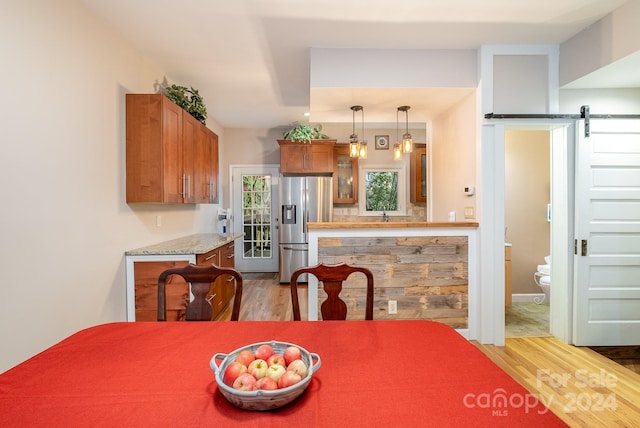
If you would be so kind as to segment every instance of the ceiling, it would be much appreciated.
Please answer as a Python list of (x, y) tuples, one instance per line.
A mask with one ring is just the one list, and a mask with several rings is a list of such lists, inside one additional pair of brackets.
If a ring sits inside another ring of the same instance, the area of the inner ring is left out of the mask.
[[(484, 44), (558, 44), (570, 38), (621, 5), (626, 0), (404, 0), (395, 2), (387, 0), (185, 0), (177, 1), (139, 0), (81, 0), (143, 54), (165, 72), (169, 82), (197, 88), (204, 99), (209, 115), (225, 128), (263, 128), (284, 127), (295, 121), (318, 123), (325, 121), (352, 123), (351, 105), (364, 105), (367, 117), (383, 111), (391, 115), (390, 121), (395, 122), (396, 107), (410, 104), (412, 113), (419, 111), (434, 115), (447, 109), (469, 93), (467, 89), (428, 88), (417, 90), (379, 88), (327, 90), (313, 95), (314, 106), (310, 106), (309, 69), (309, 48), (431, 49), (475, 49)], [(638, 76), (639, 56), (620, 65), (634, 69), (628, 74), (615, 65), (575, 83), (573, 87), (617, 87), (609, 76)], [(344, 111), (344, 117), (323, 117), (322, 111)], [(313, 115), (307, 120), (302, 114), (310, 111)]]

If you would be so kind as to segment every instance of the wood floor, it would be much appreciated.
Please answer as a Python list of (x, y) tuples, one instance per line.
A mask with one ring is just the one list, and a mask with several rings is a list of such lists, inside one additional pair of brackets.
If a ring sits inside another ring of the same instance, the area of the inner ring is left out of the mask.
[[(471, 342), (500, 367), (544, 403), (570, 427), (640, 427), (640, 375), (588, 348), (568, 345), (552, 337), (519, 337), (506, 339), (506, 345), (502, 347)], [(280, 285), (275, 274), (259, 274), (245, 273), (240, 320), (292, 320), (289, 285)], [(306, 286), (299, 289), (302, 320), (306, 318), (308, 308)], [(220, 318), (227, 321), (230, 317), (230, 308)]]

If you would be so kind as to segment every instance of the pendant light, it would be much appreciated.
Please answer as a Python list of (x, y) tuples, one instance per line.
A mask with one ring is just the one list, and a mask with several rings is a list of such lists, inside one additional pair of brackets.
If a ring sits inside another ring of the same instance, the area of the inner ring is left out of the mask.
[(408, 111), (410, 108), (410, 106), (400, 106), (397, 111), (402, 111), (405, 113), (406, 121), (406, 128), (405, 133), (402, 140), (402, 150), (404, 153), (408, 153), (412, 152), (412, 137), (408, 130)]
[(350, 157), (355, 158), (360, 157), (360, 144), (358, 140), (358, 136), (355, 131), (355, 117), (356, 111), (362, 111), (364, 107), (356, 105), (350, 107), (352, 111), (353, 117), (353, 126), (352, 133), (350, 137), (349, 149)]
[(364, 125), (364, 109), (365, 108), (361, 107), (362, 117), (362, 138), (360, 142), (359, 149), (359, 158), (362, 159), (366, 159), (367, 157), (368, 152), (367, 143), (364, 138), (365, 134)]
[(393, 159), (397, 161), (402, 160), (402, 147), (399, 138), (399, 126), (398, 124), (399, 120), (398, 120), (400, 108), (397, 112), (396, 131), (396, 137), (395, 141), (396, 141), (393, 147)]

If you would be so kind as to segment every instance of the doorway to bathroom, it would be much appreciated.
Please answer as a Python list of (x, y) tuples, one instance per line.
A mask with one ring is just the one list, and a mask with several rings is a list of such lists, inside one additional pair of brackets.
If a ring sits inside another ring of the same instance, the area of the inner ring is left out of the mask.
[[(550, 282), (550, 221), (551, 169), (550, 129), (507, 129), (505, 133), (505, 266), (510, 267), (505, 270), (505, 337), (549, 336), (550, 301), (549, 290), (545, 285)], [(547, 272), (546, 276), (540, 273)]]

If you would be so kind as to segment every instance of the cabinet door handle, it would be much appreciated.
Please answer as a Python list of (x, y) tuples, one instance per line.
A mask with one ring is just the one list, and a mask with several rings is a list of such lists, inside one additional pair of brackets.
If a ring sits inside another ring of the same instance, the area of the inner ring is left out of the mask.
[(227, 256), (227, 260), (234, 258), (234, 255), (232, 254)]
[(217, 293), (216, 294), (212, 294), (208, 299), (207, 297), (207, 301), (210, 302), (216, 297)]
[(186, 176), (183, 174), (181, 178), (181, 186), (182, 188), (180, 194), (182, 198), (185, 198), (186, 190)]
[(215, 257), (217, 257), (217, 253), (215, 253), (205, 258), (204, 261), (206, 261), (210, 260)]
[(191, 197), (191, 178), (189, 174), (187, 177), (187, 193), (189, 200)]

